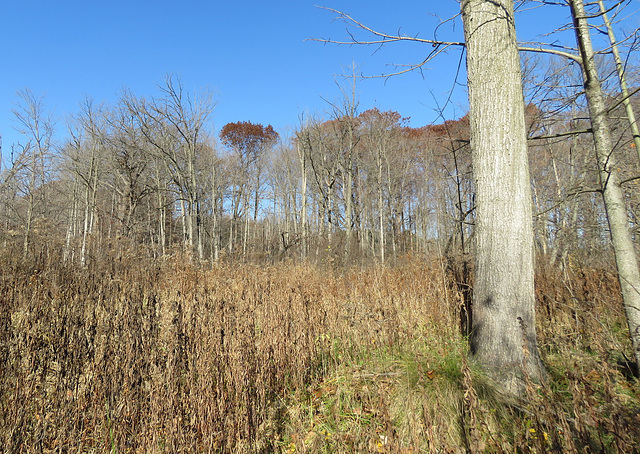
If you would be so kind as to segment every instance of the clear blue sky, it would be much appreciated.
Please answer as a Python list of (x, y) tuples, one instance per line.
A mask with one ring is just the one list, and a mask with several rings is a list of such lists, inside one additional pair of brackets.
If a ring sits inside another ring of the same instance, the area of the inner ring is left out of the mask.
[[(346, 35), (344, 24), (333, 20), (336, 15), (313, 6), (320, 4), (345, 11), (372, 27), (428, 37), (438, 21), (456, 13), (460, 5), (455, 0), (393, 2), (300, 0), (219, 2), (213, 1), (120, 0), (100, 1), (56, 0), (1, 0), (0, 6), (0, 133), (3, 137), (3, 152), (6, 159), (12, 143), (22, 140), (16, 132), (12, 111), (17, 101), (16, 91), (26, 88), (45, 98), (45, 104), (58, 120), (58, 138), (65, 135), (65, 117), (74, 112), (85, 95), (99, 102), (112, 103), (124, 87), (139, 95), (153, 95), (166, 74), (179, 75), (188, 90), (212, 88), (218, 101), (211, 128), (217, 131), (227, 122), (245, 120), (272, 125), (280, 131), (295, 126), (301, 113), (323, 114), (329, 107), (322, 98), (334, 101), (341, 97), (335, 81), (354, 61), (361, 73), (372, 75), (386, 71), (385, 63), (413, 63), (424, 57), (430, 46), (414, 44), (392, 45), (375, 52), (375, 48), (327, 45), (304, 40), (313, 37), (344, 39)], [(436, 121), (434, 97), (442, 104), (453, 84), (460, 53), (455, 50), (430, 64), (423, 74), (413, 73), (389, 79), (364, 80), (358, 83), (361, 111), (375, 106), (385, 110), (392, 109), (411, 117), (413, 127)], [(559, 24), (550, 20), (549, 12), (534, 11), (521, 29), (532, 35), (537, 27), (540, 34)], [(461, 86), (446, 113), (449, 119), (465, 114), (465, 91)], [(439, 38), (461, 40), (462, 28), (458, 20), (455, 25), (440, 28)], [(569, 14), (560, 11), (559, 22)], [(459, 81), (466, 82), (463, 71)]]

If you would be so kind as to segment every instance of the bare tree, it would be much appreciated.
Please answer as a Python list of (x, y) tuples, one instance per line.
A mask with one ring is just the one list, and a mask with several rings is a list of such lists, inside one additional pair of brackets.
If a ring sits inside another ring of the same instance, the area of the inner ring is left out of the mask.
[(121, 228), (120, 233), (125, 237), (136, 239), (139, 234), (139, 226), (145, 218), (139, 211), (147, 196), (153, 191), (158, 191), (160, 185), (152, 183), (151, 172), (159, 163), (154, 161), (150, 147), (137, 127), (137, 122), (127, 112), (125, 106), (119, 105), (109, 116), (111, 131), (107, 138), (107, 144), (109, 148), (109, 162), (112, 179), (110, 183), (116, 193), (119, 200), (118, 213), (114, 213), (120, 222)]
[[(390, 156), (394, 150), (397, 155), (401, 152), (393, 144), (400, 144), (399, 135), (401, 116), (396, 112), (381, 112), (375, 108), (363, 112), (360, 117), (363, 138), (362, 142), (366, 154), (371, 157), (372, 164), (371, 171), (377, 192), (377, 200), (379, 247), (379, 257), (381, 262), (385, 263), (385, 245), (390, 242), (385, 237), (385, 233), (388, 229), (392, 215), (391, 211), (392, 195), (392, 178), (390, 164)], [(391, 243), (395, 244), (392, 237)]]
[(17, 93), (21, 103), (13, 112), (18, 124), (17, 129), (26, 139), (26, 143), (18, 145), (20, 157), (15, 161), (20, 162), (20, 181), (23, 195), (26, 201), (26, 212), (24, 223), (23, 256), (26, 257), (28, 253), (36, 210), (46, 205), (46, 184), (52, 150), (52, 138), (54, 130), (54, 122), (44, 109), (44, 98), (36, 96), (32, 91), (26, 89)]
[[(298, 133), (304, 155), (306, 159), (305, 163), (308, 167), (312, 182), (314, 198), (318, 208), (318, 234), (322, 236), (327, 235), (329, 250), (333, 245), (334, 230), (336, 225), (336, 190), (340, 175), (340, 160), (337, 154), (338, 147), (335, 146), (336, 140), (336, 131), (340, 129), (332, 124), (337, 120), (332, 120), (325, 122), (316, 121), (307, 123), (302, 131)], [(316, 256), (319, 252), (320, 241), (316, 245)]]
[(611, 50), (619, 79), (623, 105), (624, 105), (635, 147), (640, 159), (640, 131), (638, 127), (634, 110), (632, 106), (626, 80), (625, 69), (625, 65), (620, 55), (618, 42), (617, 42), (611, 20), (609, 18), (603, 0), (597, 0), (602, 17), (611, 45)]
[(225, 124), (220, 133), (220, 137), (224, 145), (233, 151), (236, 165), (236, 175), (232, 183), (235, 187), (232, 198), (232, 206), (233, 216), (231, 221), (229, 249), (232, 252), (235, 242), (235, 222), (239, 217), (241, 204), (244, 211), (244, 217), (243, 252), (246, 253), (248, 236), (249, 221), (250, 198), (253, 194), (253, 222), (257, 221), (262, 185), (262, 172), (264, 153), (273, 146), (280, 137), (271, 125), (265, 126), (245, 121)]
[(208, 91), (195, 95), (187, 93), (180, 79), (167, 75), (164, 85), (160, 86), (161, 97), (140, 100), (128, 92), (124, 94), (121, 100), (131, 116), (135, 118), (142, 134), (151, 147), (154, 154), (160, 158), (170, 173), (177, 190), (182, 222), (184, 243), (191, 252), (197, 252), (199, 259), (204, 258), (204, 240), (201, 207), (202, 196), (199, 178), (198, 158), (203, 146), (208, 120), (215, 106), (212, 94)]
[(582, 0), (571, 0), (570, 5), (582, 62), (585, 92), (587, 98), (599, 170), (600, 180), (613, 245), (620, 284), (636, 361), (640, 365), (640, 272), (633, 242), (628, 225), (628, 216), (624, 197), (617, 171), (608, 121), (608, 110), (603, 96), (591, 40), (587, 14)]
[(301, 227), (302, 249), (301, 256), (304, 261), (307, 257), (308, 253), (309, 236), (308, 219), (308, 204), (307, 179), (308, 155), (307, 151), (310, 140), (308, 136), (309, 133), (307, 128), (304, 124), (296, 134), (295, 144), (300, 168), (301, 180), (301, 217), (300, 221)]
[(358, 128), (358, 109), (359, 103), (356, 91), (356, 67), (352, 64), (351, 84), (348, 92), (344, 87), (339, 87), (342, 94), (341, 104), (335, 103), (329, 103), (332, 108), (332, 121), (328, 123), (333, 130), (335, 141), (333, 145), (340, 171), (342, 194), (344, 205), (344, 229), (346, 238), (344, 252), (345, 260), (351, 253), (353, 238), (354, 216), (353, 192), (354, 186), (354, 164), (356, 159), (355, 151), (359, 141)]
[[(97, 214), (97, 198), (101, 174), (106, 172), (104, 163), (105, 155), (105, 146), (107, 138), (105, 113), (100, 107), (96, 107), (91, 99), (85, 99), (81, 106), (81, 111), (75, 120), (75, 130), (71, 130), (71, 139), (65, 148), (65, 156), (68, 161), (67, 165), (71, 171), (76, 185), (84, 188), (83, 213), (81, 231), (80, 262), (82, 266), (86, 265), (86, 260), (89, 238), (93, 231)], [(69, 218), (70, 225), (78, 219), (76, 210), (79, 204), (74, 197), (72, 212)], [(69, 227), (68, 232), (74, 231), (75, 227)]]

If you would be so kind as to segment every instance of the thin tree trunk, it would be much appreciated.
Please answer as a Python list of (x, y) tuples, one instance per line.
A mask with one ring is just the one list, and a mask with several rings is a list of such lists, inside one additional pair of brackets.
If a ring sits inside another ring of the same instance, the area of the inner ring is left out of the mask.
[(181, 216), (180, 216), (182, 228), (182, 236), (183, 250), (188, 243), (188, 234), (187, 217), (185, 204), (183, 199), (181, 196), (180, 200), (180, 204)]
[(199, 196), (196, 200), (195, 205), (196, 210), (195, 214), (196, 218), (196, 228), (197, 240), (198, 254), (199, 260), (204, 260), (204, 244), (203, 239), (204, 241), (203, 229), (202, 216), (200, 203)]
[(218, 197), (217, 190), (216, 167), (215, 162), (215, 150), (214, 152), (214, 162), (212, 165), (212, 191), (211, 195), (212, 199), (212, 215), (213, 219), (212, 236), (212, 261), (218, 261), (219, 257), (219, 228), (218, 205), (217, 201)]
[(72, 203), (71, 210), (69, 214), (68, 225), (65, 241), (65, 246), (63, 254), (63, 260), (66, 264), (70, 260), (72, 260), (71, 247), (71, 241), (74, 235), (75, 231), (75, 226), (77, 215), (77, 190), (78, 182), (77, 177), (74, 177), (74, 181), (72, 195)]
[(624, 70), (624, 66), (618, 50), (617, 42), (615, 36), (611, 23), (606, 12), (606, 9), (602, 0), (598, 0), (598, 2), (603, 19), (610, 41), (617, 72), (619, 77), (622, 97), (628, 119), (636, 150), (640, 160), (640, 132), (636, 120), (635, 114), (629, 96)]
[[(351, 253), (352, 238), (353, 216), (353, 176), (350, 167), (347, 171), (345, 186), (345, 231), (346, 235), (345, 256), (347, 259)], [(350, 157), (348, 165), (352, 165)]]
[(33, 193), (33, 187), (31, 187), (27, 198), (28, 202), (27, 212), (27, 216), (25, 224), (25, 231), (23, 245), (23, 259), (26, 259), (28, 252), (29, 248), (33, 217), (33, 208), (35, 203)]
[(246, 258), (249, 227), (249, 194), (247, 195), (244, 202), (245, 209), (244, 210), (244, 220), (243, 243), (243, 248), (242, 246), (243, 254), (243, 258)]
[(90, 188), (91, 187), (87, 186), (85, 192), (85, 205), (83, 227), (83, 235), (81, 249), (80, 261), (82, 266), (84, 266), (86, 262), (86, 250), (89, 231), (90, 215)]
[(383, 183), (382, 178), (383, 172), (382, 159), (381, 155), (378, 155), (378, 211), (379, 217), (378, 221), (379, 227), (379, 242), (380, 240), (379, 249), (380, 259), (381, 263), (385, 263), (385, 246), (384, 223), (384, 206)]
[(333, 190), (333, 186), (330, 186), (327, 192), (327, 217), (328, 239), (330, 248), (333, 248), (333, 213), (334, 203)]
[(160, 238), (159, 238), (161, 245), (161, 253), (163, 257), (166, 255), (166, 231), (165, 227), (166, 223), (166, 217), (165, 198), (159, 193), (159, 205), (160, 209), (159, 214), (159, 234)]
[(617, 173), (607, 118), (607, 111), (602, 92), (591, 42), (589, 27), (582, 0), (572, 0), (571, 7), (579, 48), (583, 63), (584, 84), (592, 126), (605, 207), (607, 215), (626, 315), (636, 360), (640, 365), (640, 273), (629, 226), (624, 196)]

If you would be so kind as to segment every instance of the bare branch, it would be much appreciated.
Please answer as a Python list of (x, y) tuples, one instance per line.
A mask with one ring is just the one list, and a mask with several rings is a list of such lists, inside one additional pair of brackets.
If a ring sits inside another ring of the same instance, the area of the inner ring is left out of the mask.
[(593, 193), (601, 193), (603, 189), (587, 189), (575, 188), (570, 192), (563, 198), (557, 202), (552, 206), (540, 212), (534, 214), (533, 217), (538, 217), (547, 213), (555, 209), (565, 203), (571, 198), (582, 194)]
[(537, 47), (519, 46), (518, 48), (520, 51), (529, 52), (543, 53), (555, 55), (563, 57), (574, 61), (581, 65), (582, 65), (582, 59), (577, 55), (569, 52), (553, 49), (542, 47), (542, 43)]
[(465, 46), (464, 42), (444, 41), (420, 38), (417, 35), (413, 36), (398, 34), (390, 34), (372, 29), (344, 12), (328, 7), (318, 6), (318, 8), (329, 11), (338, 15), (337, 19), (344, 21), (347, 25), (367, 32), (377, 38), (369, 40), (360, 40), (356, 38), (350, 33), (348, 33), (351, 39), (350, 41), (340, 41), (331, 39), (317, 38), (310, 38), (307, 40), (333, 44), (350, 45), (356, 44), (363, 45), (379, 45), (392, 42), (403, 41), (417, 42), (426, 44), (430, 44), (435, 47), (440, 46)]
[(557, 138), (567, 136), (577, 135), (582, 134), (591, 133), (593, 132), (591, 128), (586, 128), (588, 129), (576, 130), (568, 131), (560, 133), (541, 136), (537, 136), (528, 138), (528, 140), (537, 140)]
[(620, 185), (624, 185), (624, 184), (638, 180), (640, 180), (640, 176), (636, 176), (634, 177), (633, 177), (620, 181)]
[(607, 109), (608, 114), (609, 113), (613, 111), (616, 108), (634, 95), (640, 92), (640, 87), (634, 90), (626, 96), (623, 97), (614, 104)]
[[(407, 42), (414, 42), (431, 45), (435, 49), (421, 62), (416, 64), (406, 65), (396, 65), (397, 67), (406, 66), (406, 68), (395, 72), (378, 76), (368, 76), (371, 77), (389, 77), (406, 73), (421, 68), (428, 62), (441, 53), (453, 47), (464, 47), (466, 43), (455, 41), (443, 41), (435, 39), (427, 39), (409, 35), (399, 34), (391, 34), (374, 29), (357, 20), (348, 14), (330, 7), (317, 6), (320, 8), (337, 14), (337, 20), (342, 20), (350, 27), (366, 32), (374, 38), (362, 40), (358, 38), (347, 28), (348, 40), (338, 40), (327, 38), (309, 38), (306, 40), (320, 42), (327, 44), (348, 45), (374, 45), (381, 46), (389, 43), (402, 41)], [(519, 45), (519, 51), (543, 53), (552, 54), (566, 58), (582, 64), (581, 58), (578, 55), (567, 51), (572, 49), (550, 44), (542, 44), (524, 43), (529, 45)], [(554, 47), (559, 47), (562, 49), (552, 48)]]

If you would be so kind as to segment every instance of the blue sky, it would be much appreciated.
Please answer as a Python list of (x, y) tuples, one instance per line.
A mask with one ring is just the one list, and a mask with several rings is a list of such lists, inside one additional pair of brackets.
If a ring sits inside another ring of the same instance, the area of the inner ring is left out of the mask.
[[(3, 153), (6, 159), (12, 143), (23, 140), (16, 132), (12, 111), (17, 101), (16, 91), (26, 88), (45, 98), (45, 104), (57, 119), (58, 139), (65, 135), (65, 118), (78, 110), (79, 104), (86, 95), (98, 102), (113, 103), (124, 87), (139, 95), (153, 95), (167, 73), (180, 76), (185, 87), (191, 91), (209, 88), (215, 93), (217, 104), (212, 121), (212, 129), (216, 131), (228, 122), (245, 120), (272, 125), (281, 131), (296, 125), (302, 113), (322, 116), (330, 108), (324, 99), (336, 102), (341, 95), (336, 83), (354, 61), (361, 73), (373, 75), (389, 70), (385, 63), (412, 63), (420, 60), (430, 48), (410, 43), (389, 46), (378, 50), (368, 47), (327, 45), (305, 40), (314, 37), (345, 39), (345, 24), (333, 20), (336, 15), (313, 5), (319, 4), (345, 11), (373, 28), (427, 37), (440, 20), (457, 13), (459, 5), (455, 0), (386, 2), (319, 0), (226, 2), (190, 0), (177, 1), (155, 0), (72, 1), (68, 0), (3, 0), (0, 5), (0, 132), (3, 138)], [(413, 127), (437, 121), (435, 99), (442, 104), (453, 85), (460, 54), (455, 50), (431, 63), (422, 74), (414, 73), (388, 79), (370, 79), (357, 82), (361, 111), (376, 106), (384, 110), (393, 109), (411, 118)], [(563, 22), (569, 12), (554, 8), (555, 12), (537, 10), (529, 13), (518, 31), (528, 39)], [(457, 118), (465, 113), (465, 87), (459, 87), (446, 113), (447, 118)], [(462, 26), (457, 21), (440, 29), (439, 38), (461, 40)], [(459, 82), (465, 82), (464, 71)]]

